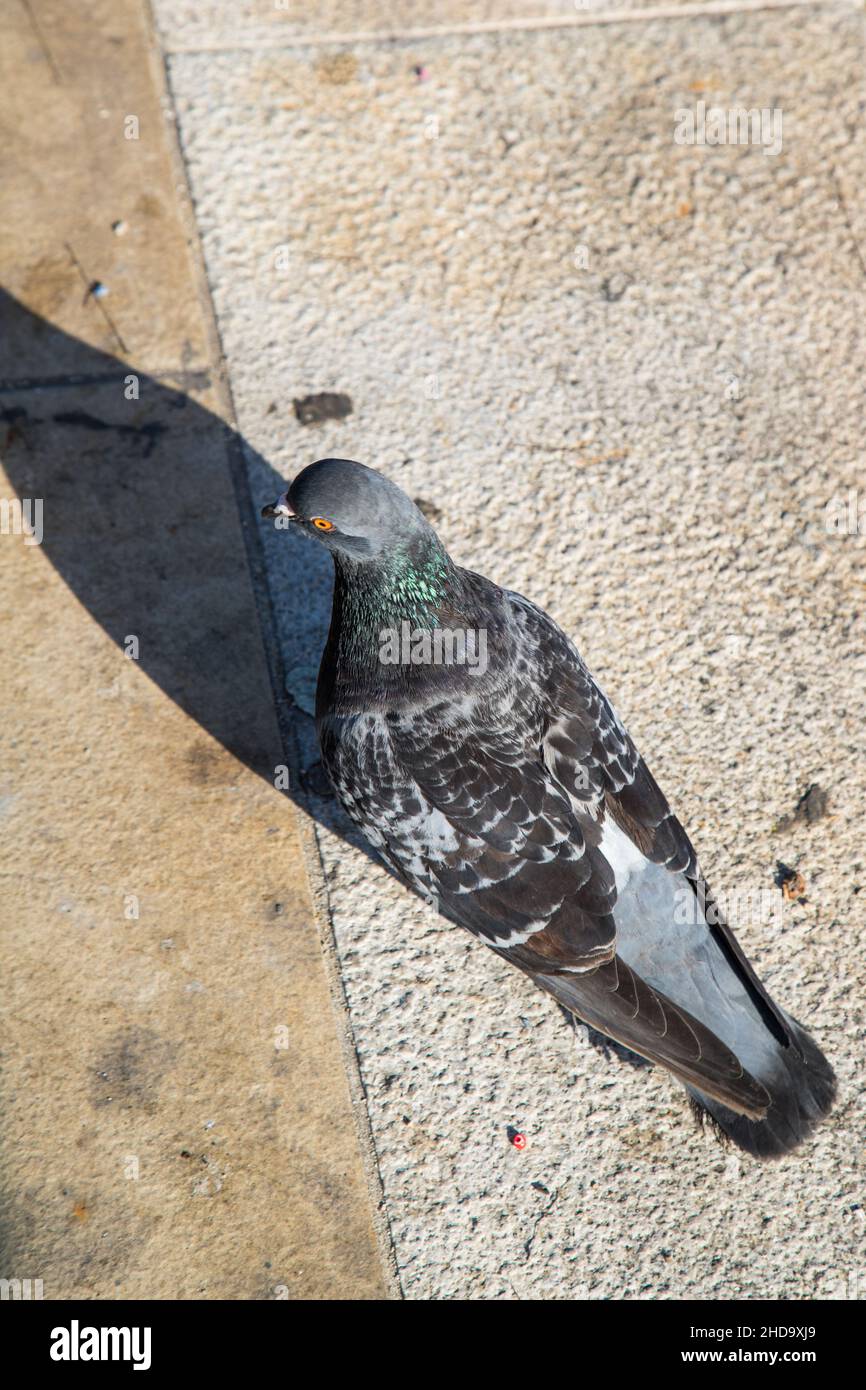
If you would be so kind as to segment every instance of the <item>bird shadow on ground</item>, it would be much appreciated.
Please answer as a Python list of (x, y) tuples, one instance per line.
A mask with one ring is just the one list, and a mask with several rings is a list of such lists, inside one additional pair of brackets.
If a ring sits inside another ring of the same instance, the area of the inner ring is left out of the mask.
[[(118, 649), (118, 662), (125, 659), (134, 638), (137, 666), (211, 737), (333, 833), (396, 877), (370, 848), (334, 800), (316, 752), (311, 714), (288, 695), (265, 559), (259, 508), (285, 490), (285, 478), (234, 430), (197, 399), (212, 387), (206, 370), (180, 369), (152, 375), (71, 336), (0, 290), (0, 442), (5, 470), (19, 499), (42, 502), (42, 552)], [(292, 617), (317, 647), (324, 641), (329, 597), (326, 568), (311, 558), (300, 561), (305, 586), (293, 599)], [(205, 775), (210, 750), (202, 739), (190, 737), (185, 768), (192, 782)], [(591, 1046), (637, 1067), (646, 1061), (590, 1028), (586, 1039)], [(289, 786), (275, 783), (275, 769), (288, 765)], [(276, 747), (271, 701), (276, 707), (282, 746)], [(308, 545), (301, 537), (283, 537), (287, 544)], [(106, 672), (100, 667), (93, 680), (103, 686)], [(569, 1027), (584, 1030), (564, 1008)], [(270, 680), (263, 679), (262, 644)]]
[[(19, 499), (41, 500), (42, 551), (84, 607), (118, 647), (118, 661), (132, 653), (140, 670), (224, 748), (351, 843), (374, 857), (348, 826), (316, 767), (301, 775), (300, 748), (314, 740), (313, 719), (287, 695), (263, 554), (259, 508), (286, 488), (282, 475), (200, 400), (212, 387), (207, 370), (180, 369), (152, 375), (59, 329), (6, 293), (0, 291), (0, 442), (5, 470)], [(310, 581), (320, 589), (319, 614), (327, 610), (327, 572), (312, 567), (296, 600), (298, 621), (309, 623)], [(191, 735), (186, 757), (192, 781), (210, 756), (206, 741)], [(283, 747), (275, 746), (272, 700), (276, 705)], [(250, 497), (247, 466), (255, 469), (257, 498)], [(287, 788), (275, 776), (281, 765), (289, 768)], [(263, 678), (262, 644), (271, 680)], [(103, 667), (93, 677), (104, 685)]]

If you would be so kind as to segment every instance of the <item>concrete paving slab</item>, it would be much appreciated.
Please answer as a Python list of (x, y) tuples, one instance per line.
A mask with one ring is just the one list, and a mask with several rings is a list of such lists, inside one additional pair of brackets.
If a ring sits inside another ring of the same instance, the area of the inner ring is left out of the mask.
[[(273, 783), (285, 760), (236, 498), (231, 411), (190, 231), (181, 214), (159, 78), (139, 3), (113, 4), (36, 8), (52, 50), (35, 39), (24, 8), (4, 15), (3, 65), (23, 123), (12, 156), (13, 215), (4, 221), (0, 348), (3, 532), (0, 543), (4, 590), (16, 599), (4, 616), (3, 710), (4, 962), (3, 1278), (41, 1279), (45, 1298), (379, 1298), (390, 1290), (378, 1239), (344, 1028), (323, 954), (294, 806)], [(21, 498), (41, 501), (37, 535), (25, 535), (11, 503)], [(110, 319), (81, 283), (80, 268), (109, 282)], [(131, 110), (140, 118), (141, 146), (128, 154), (117, 124)], [(118, 214), (128, 220), (127, 236), (110, 230)]]
[[(424, 51), (436, 81), (411, 82), (412, 42), (357, 45), (339, 83), (325, 77), (321, 47), (172, 57), (170, 79), (255, 494), (267, 500), (267, 459), (288, 478), (312, 459), (334, 453), (375, 464), (439, 510), (441, 533), (457, 559), (531, 595), (571, 632), (618, 705), (688, 828), (752, 958), (778, 999), (813, 1028), (838, 1068), (842, 1097), (832, 1121), (799, 1156), (762, 1170), (692, 1130), (684, 1096), (662, 1075), (595, 1048), (524, 980), (415, 902), (364, 856), (327, 798), (315, 802), (332, 914), (403, 1286), (410, 1298), (813, 1298), (856, 1288), (864, 1263), (862, 1203), (863, 792), (863, 534), (828, 530), (828, 508), (861, 485), (862, 170), (862, 16), (828, 9), (534, 33), (441, 38)], [(310, 787), (319, 785), (308, 698), (330, 606), (328, 561), (301, 538), (266, 535), (268, 571)], [(782, 148), (677, 144), (678, 113), (699, 103), (783, 111)], [(355, 410), (341, 421), (300, 425), (292, 401), (321, 390), (349, 394)], [(804, 872), (807, 901), (785, 904), (773, 882), (778, 859)], [(789, 818), (812, 782), (829, 793), (825, 816)], [(528, 1133), (522, 1154), (507, 1142), (508, 1124)]]
[[(4, 190), (5, 214), (0, 232), (0, 255), (6, 271), (5, 288), (50, 322), (114, 355), (134, 356), (139, 365), (178, 369), (207, 356), (191, 251), (175, 209), (185, 189), (170, 160), (167, 139), (171, 113), (156, 91), (152, 61), (130, 30), (130, 6), (90, 0), (83, 10), (52, 2), (6, 8), (0, 23), (0, 68), (7, 123), (17, 137), (6, 141)], [(65, 363), (40, 360), (38, 336), (22, 343), (5, 344), (22, 373), (61, 375)], [(173, 284), (159, 319), (152, 310), (168, 276)], [(108, 291), (103, 299), (87, 293), (98, 282)], [(36, 202), (53, 216), (32, 217)]]

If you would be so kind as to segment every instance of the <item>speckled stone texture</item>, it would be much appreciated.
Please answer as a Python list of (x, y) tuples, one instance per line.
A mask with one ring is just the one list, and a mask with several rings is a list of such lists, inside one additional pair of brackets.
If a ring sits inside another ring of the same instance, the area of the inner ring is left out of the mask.
[[(313, 799), (329, 902), (404, 1292), (411, 1298), (815, 1298), (866, 1286), (862, 1170), (864, 685), (864, 534), (828, 532), (827, 506), (859, 486), (862, 512), (863, 19), (848, 8), (819, 8), (527, 33), (173, 56), (169, 75), (255, 496), (272, 500), (270, 462), (288, 479), (313, 458), (337, 454), (374, 464), (440, 511), (439, 529), (454, 557), (539, 601), (576, 638), (692, 835), (715, 890), (752, 904), (736, 915), (742, 942), (777, 999), (812, 1028), (838, 1069), (842, 1097), (831, 1122), (796, 1157), (763, 1169), (694, 1130), (683, 1092), (662, 1073), (592, 1043), (522, 977), (410, 897), (358, 848), (329, 799)], [(329, 616), (329, 560), (312, 543), (267, 529), (263, 542), (308, 786), (319, 787), (308, 696)], [(676, 110), (709, 105), (783, 110), (783, 150), (675, 144)], [(355, 412), (342, 422), (300, 426), (291, 402), (320, 390), (348, 393)], [(804, 874), (805, 901), (786, 903), (774, 882), (779, 860)], [(825, 815), (787, 820), (812, 782), (829, 793)], [(507, 1141), (509, 1124), (529, 1137), (522, 1154)]]

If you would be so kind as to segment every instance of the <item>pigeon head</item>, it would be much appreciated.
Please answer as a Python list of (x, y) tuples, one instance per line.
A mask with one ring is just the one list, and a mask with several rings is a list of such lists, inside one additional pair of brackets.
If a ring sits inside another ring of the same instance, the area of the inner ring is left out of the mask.
[(433, 532), (422, 513), (402, 490), (382, 474), (362, 464), (344, 459), (329, 458), (317, 461), (301, 471), (284, 494), (276, 502), (262, 508), (262, 517), (283, 517), (339, 555), (345, 555), (356, 561), (375, 560), (405, 548), (418, 538), (433, 538)]

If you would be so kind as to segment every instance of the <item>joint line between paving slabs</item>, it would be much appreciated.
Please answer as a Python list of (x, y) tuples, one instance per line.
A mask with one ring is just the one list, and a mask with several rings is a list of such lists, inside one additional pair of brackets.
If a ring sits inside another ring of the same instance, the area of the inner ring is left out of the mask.
[[(117, 370), (92, 373), (68, 373), (56, 376), (11, 378), (0, 378), (0, 396), (61, 390), (124, 384), (130, 368), (125, 366)], [(208, 390), (211, 384), (210, 364), (195, 368), (161, 368), (148, 371), (149, 379), (186, 392)]]
[(162, 46), (166, 57), (198, 54), (286, 50), (317, 46), (371, 44), (443, 39), (450, 37), (533, 32), (668, 20), (721, 17), (793, 9), (861, 13), (860, 0), (710, 0), (710, 3), (653, 6), (637, 9), (599, 9), (569, 16), (544, 16), (458, 23), (449, 25), (340, 32), (278, 34), (271, 32), (259, 33), (245, 41), (236, 37), (223, 42), (194, 41), (171, 43), (167, 38)]
[(258, 523), (258, 514), (251, 494), (228, 370), (196, 222), (188, 167), (182, 146), (166, 53), (162, 46), (149, 0), (143, 6), (155, 81), (161, 99), (175, 114), (174, 135), (167, 138), (169, 154), (176, 173), (176, 184), (185, 189), (181, 212), (192, 255), (198, 298), (202, 309), (221, 413), (228, 429), (227, 454), (266, 662), (275, 705), (279, 735), (296, 795), (305, 803), (298, 806), (297, 828), (307, 875), (316, 933), (321, 947), (343, 1061), (359, 1152), (366, 1181), (371, 1223), (378, 1242), (383, 1280), (392, 1299), (402, 1299), (395, 1244), (386, 1212), (385, 1197), (355, 1040), (328, 907), (323, 867), (312, 820), (300, 780), (300, 752), (290, 718), (272, 594)]

